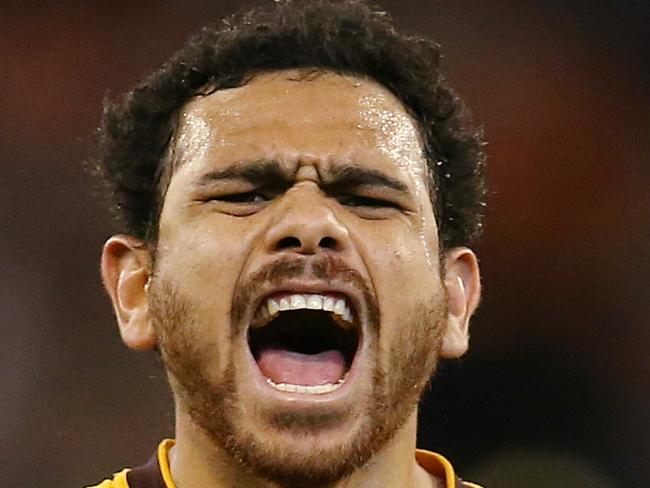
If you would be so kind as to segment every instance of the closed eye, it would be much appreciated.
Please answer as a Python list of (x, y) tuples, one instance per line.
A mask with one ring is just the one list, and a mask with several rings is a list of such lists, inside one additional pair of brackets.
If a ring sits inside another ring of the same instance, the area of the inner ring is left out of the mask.
[(399, 208), (399, 206), (393, 202), (388, 200), (358, 195), (346, 195), (338, 198), (339, 203), (345, 206), (354, 207), (388, 208)]
[(212, 197), (208, 200), (215, 200), (234, 203), (241, 203), (248, 204), (263, 203), (271, 200), (273, 196), (263, 194), (259, 192), (255, 191), (249, 192), (235, 193), (227, 195), (221, 195), (216, 197)]

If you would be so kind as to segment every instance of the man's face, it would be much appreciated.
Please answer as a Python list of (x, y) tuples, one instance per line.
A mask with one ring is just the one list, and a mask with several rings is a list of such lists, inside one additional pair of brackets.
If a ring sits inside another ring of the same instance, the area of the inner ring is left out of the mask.
[(303, 478), (311, 482), (338, 479), (364, 463), (390, 441), (414, 412), (422, 390), (435, 367), (447, 309), (441, 274), (436, 225), (428, 192), (422, 147), (416, 126), (400, 103), (386, 89), (371, 81), (328, 73), (309, 76), (294, 70), (257, 75), (243, 87), (218, 91), (191, 101), (182, 110), (173, 150), (174, 168), (162, 210), (155, 266), (149, 289), (152, 316), (179, 409), (220, 448), (257, 473), (276, 480)]

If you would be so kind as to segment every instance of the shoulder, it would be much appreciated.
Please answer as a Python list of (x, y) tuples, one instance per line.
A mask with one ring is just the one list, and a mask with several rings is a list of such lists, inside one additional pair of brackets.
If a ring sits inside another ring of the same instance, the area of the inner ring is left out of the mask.
[(114, 475), (111, 479), (107, 479), (103, 481), (97, 485), (92, 485), (85, 488), (129, 488), (127, 480), (127, 476), (128, 469), (124, 469)]
[(174, 488), (174, 484), (171, 478), (168, 459), (169, 451), (175, 442), (170, 439), (165, 439), (159, 445), (156, 451), (146, 464), (132, 468), (126, 468), (117, 473), (110, 479), (106, 479), (98, 484), (85, 487), (87, 488)]

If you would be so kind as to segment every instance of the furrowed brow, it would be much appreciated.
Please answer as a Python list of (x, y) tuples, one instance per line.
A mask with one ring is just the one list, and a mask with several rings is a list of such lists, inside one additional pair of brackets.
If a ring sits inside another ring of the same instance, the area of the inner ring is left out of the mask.
[(256, 185), (279, 185), (287, 183), (287, 179), (280, 167), (278, 161), (256, 161), (237, 164), (222, 169), (211, 171), (202, 175), (197, 182), (199, 186), (207, 186), (225, 180), (243, 180)]
[(331, 168), (327, 173), (325, 186), (329, 188), (352, 188), (362, 186), (369, 186), (382, 187), (394, 190), (400, 193), (408, 193), (409, 190), (406, 184), (394, 178), (374, 169), (360, 167), (352, 164), (344, 164)]

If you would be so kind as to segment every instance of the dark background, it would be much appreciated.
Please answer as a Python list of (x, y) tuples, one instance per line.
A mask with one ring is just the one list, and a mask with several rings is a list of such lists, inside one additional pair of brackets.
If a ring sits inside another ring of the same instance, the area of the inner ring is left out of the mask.
[[(546, 0), (435, 0), (412, 2), (383, 1), (405, 29), (434, 37), (445, 50), (444, 69), (453, 86), (465, 97), (489, 139), (490, 208), (480, 252), (484, 284), (483, 303), (473, 323), (472, 350), (464, 359), (443, 364), (422, 409), (420, 445), (446, 453), (465, 476), (494, 487), (642, 487), (650, 476), (649, 260), (647, 251), (650, 210), (650, 3), (645, 0), (574, 1)], [(170, 396), (155, 355), (130, 352), (121, 343), (98, 275), (100, 246), (110, 234), (109, 221), (92, 193), (81, 163), (89, 154), (104, 95), (121, 93), (162, 62), (198, 27), (251, 2), (183, 1), (74, 1), (2, 2), (0, 13), (0, 226), (0, 366), (4, 380), (0, 395), (0, 487), (79, 487), (98, 480), (121, 467), (145, 462), (161, 437), (171, 435), (173, 422)]]

